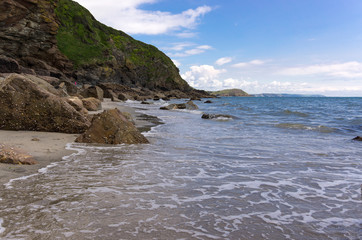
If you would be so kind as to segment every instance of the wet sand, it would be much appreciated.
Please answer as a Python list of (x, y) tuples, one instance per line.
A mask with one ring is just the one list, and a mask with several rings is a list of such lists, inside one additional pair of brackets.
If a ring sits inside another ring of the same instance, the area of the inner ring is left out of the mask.
[[(0, 143), (19, 149), (29, 154), (34, 157), (38, 164), (29, 166), (27, 165), (20, 165), (0, 164), (0, 185), (5, 184), (12, 179), (33, 174), (35, 173), (40, 169), (56, 161), (61, 161), (64, 156), (70, 155), (72, 151), (66, 149), (66, 143), (72, 143), (77, 138), (78, 134), (70, 134), (46, 132), (20, 131), (10, 131), (0, 130)], [(132, 116), (138, 129), (144, 131), (157, 124), (157, 118), (138, 113), (134, 108), (123, 106), (119, 103), (113, 102), (106, 98), (102, 104), (103, 110), (96, 112), (90, 112), (90, 114), (95, 114), (103, 111), (109, 109), (117, 108), (121, 111), (130, 113)], [(33, 139), (37, 139), (37, 141), (31, 140)]]

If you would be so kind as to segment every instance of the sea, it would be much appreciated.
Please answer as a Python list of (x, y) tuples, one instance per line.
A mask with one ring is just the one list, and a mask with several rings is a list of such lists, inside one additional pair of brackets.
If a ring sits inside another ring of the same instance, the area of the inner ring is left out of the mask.
[[(184, 110), (165, 111), (158, 109), (170, 102), (158, 101), (150, 105), (143, 105), (135, 101), (129, 101), (121, 104), (136, 108), (140, 113), (158, 117), (161, 123), (143, 134), (150, 140), (151, 144), (106, 146), (69, 143), (66, 147), (77, 152), (29, 176), (13, 180), (0, 187), (0, 239), (73, 239), (246, 239), (251, 240), (272, 239), (329, 240), (362, 240), (362, 142), (352, 140), (355, 136), (362, 135), (362, 98), (301, 98), (224, 97), (211, 100), (211, 104), (195, 101), (200, 109), (194, 111)], [(217, 114), (227, 114), (233, 116), (211, 119), (201, 119), (202, 113)], [(186, 102), (184, 100), (172, 100), (171, 102)]]

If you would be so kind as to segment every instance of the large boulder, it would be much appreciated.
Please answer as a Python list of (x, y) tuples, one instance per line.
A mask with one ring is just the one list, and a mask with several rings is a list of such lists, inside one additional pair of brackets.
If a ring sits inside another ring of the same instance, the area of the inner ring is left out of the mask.
[[(72, 106), (79, 112), (83, 114), (83, 115), (87, 115), (88, 114), (88, 110), (84, 107), (83, 102), (82, 100), (77, 97), (70, 97), (66, 98), (66, 101)], [(98, 99), (97, 101), (99, 101)]]
[(139, 132), (132, 122), (131, 122), (117, 109), (113, 109), (111, 110), (107, 110), (102, 113), (98, 114), (93, 117), (91, 125), (89, 129), (83, 134), (76, 139), (76, 142), (87, 143), (115, 144), (130, 144), (149, 143), (147, 139)]
[(85, 108), (89, 111), (97, 111), (102, 109), (102, 105), (100, 100), (96, 98), (92, 97), (88, 98), (86, 98), (82, 99), (83, 104)]
[(65, 100), (54, 94), (39, 86), (31, 80), (19, 74), (10, 74), (7, 78), (0, 82), (0, 129), (9, 130), (18, 130), (41, 131), (55, 132), (74, 133), (82, 133), (87, 129), (90, 123), (86, 117), (80, 113)]
[(92, 86), (85, 89), (81, 92), (81, 94), (84, 98), (88, 98), (93, 97), (98, 99), (103, 102), (104, 92), (100, 87), (96, 86)]
[(162, 107), (159, 109), (164, 110), (181, 110), (179, 109), (195, 110), (199, 109), (198, 106), (191, 101), (186, 102), (188, 103), (175, 104), (171, 104), (167, 106)]
[(12, 147), (1, 144), (0, 145), (0, 163), (12, 164), (25, 165), (33, 165), (37, 163), (33, 158), (33, 157), (19, 150)]

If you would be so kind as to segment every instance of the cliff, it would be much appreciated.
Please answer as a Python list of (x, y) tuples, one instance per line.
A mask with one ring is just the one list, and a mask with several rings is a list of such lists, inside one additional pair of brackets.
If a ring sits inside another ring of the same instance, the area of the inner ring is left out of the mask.
[(223, 96), (231, 96), (246, 97), (250, 96), (249, 94), (244, 91), (240, 89), (228, 89), (224, 90), (211, 92), (211, 95), (222, 97)]
[(79, 83), (96, 85), (103, 82), (112, 82), (135, 88), (144, 88), (156, 91), (162, 91), (179, 90), (185, 93), (193, 92), (199, 95), (208, 95), (203, 91), (195, 91), (180, 77), (178, 69), (169, 58), (155, 47), (136, 40), (123, 32), (109, 27), (99, 22), (84, 8), (77, 3), (70, 0), (1, 0), (0, 5), (0, 55), (5, 56), (0, 59), (0, 71), (34, 74), (44, 76), (70, 79)]

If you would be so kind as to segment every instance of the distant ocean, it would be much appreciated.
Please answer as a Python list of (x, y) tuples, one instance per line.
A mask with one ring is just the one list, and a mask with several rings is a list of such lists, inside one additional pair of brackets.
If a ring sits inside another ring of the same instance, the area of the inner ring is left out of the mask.
[[(194, 101), (201, 108), (196, 111), (164, 111), (159, 109), (166, 102), (156, 102), (152, 105), (142, 105), (138, 102), (125, 103), (146, 114), (158, 116), (164, 122), (145, 134), (152, 143), (147, 145), (117, 146), (109, 147), (69, 144), (69, 148), (76, 149), (78, 153), (67, 157), (62, 161), (42, 170), (39, 174), (24, 180), (13, 181), (5, 186), (0, 186), (0, 239), (253, 239), (324, 239), (362, 239), (362, 142), (352, 141), (357, 135), (362, 135), (362, 98), (244, 98), (231, 97), (214, 99), (212, 104)], [(223, 118), (211, 120), (201, 118), (202, 113), (232, 114), (235, 119)]]

